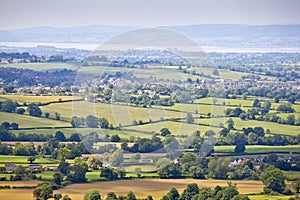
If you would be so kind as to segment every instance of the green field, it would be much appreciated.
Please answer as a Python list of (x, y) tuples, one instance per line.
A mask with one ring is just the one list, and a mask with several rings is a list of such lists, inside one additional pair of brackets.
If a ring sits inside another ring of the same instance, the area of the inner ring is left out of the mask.
[(224, 79), (233, 80), (237, 80), (241, 79), (241, 77), (245, 75), (249, 75), (250, 74), (246, 73), (234, 71), (219, 69), (219, 73), (221, 78)]
[(227, 106), (233, 105), (237, 106), (241, 105), (242, 107), (244, 106), (251, 107), (253, 104), (254, 100), (250, 100), (234, 99), (219, 98), (215, 98), (209, 97), (208, 98), (204, 98), (194, 101), (198, 103), (213, 104), (214, 102), (214, 100), (216, 100), (216, 104), (221, 104), (222, 106), (224, 102), (225, 102)]
[(71, 70), (75, 70), (78, 68), (79, 64), (73, 63), (75, 64), (65, 63), (12, 63), (14, 64), (10, 64), (0, 65), (3, 67), (20, 68), (24, 69), (28, 69), (36, 71), (50, 71), (66, 69)]
[(142, 68), (136, 68), (132, 69), (123, 67), (116, 67), (96, 66), (89, 66), (85, 67), (82, 67), (78, 70), (79, 74), (101, 74), (106, 73), (127, 72), (132, 72), (135, 77), (140, 78), (144, 78), (148, 79), (152, 77), (152, 78), (157, 79), (166, 79), (179, 81), (180, 80), (187, 80), (187, 78), (191, 78), (194, 82), (198, 77), (199, 79), (199, 76), (186, 73), (184, 73), (178, 70), (171, 66), (162, 66), (159, 68), (152, 68), (154, 67), (140, 69)]
[(162, 128), (168, 128), (174, 136), (175, 135), (190, 135), (194, 133), (194, 132), (198, 130), (202, 133), (204, 133), (209, 130), (213, 130), (217, 132), (221, 130), (220, 128), (211, 127), (207, 126), (202, 126), (195, 124), (190, 124), (178, 122), (167, 121), (163, 121), (163, 122), (149, 124), (134, 126), (130, 127), (131, 130), (139, 131), (143, 131), (154, 132), (159, 133)]
[(81, 97), (71, 96), (34, 96), (16, 95), (0, 95), (0, 99), (12, 99), (10, 100), (16, 101), (20, 103), (26, 102), (27, 103), (45, 103), (57, 101), (62, 100), (62, 101), (71, 100), (76, 100), (81, 99)]
[[(246, 153), (260, 153), (279, 152), (288, 152), (286, 153), (293, 152), (300, 152), (300, 145), (296, 145), (278, 146), (274, 147), (274, 146), (253, 145), (247, 145), (246, 148)], [(215, 152), (234, 152), (234, 150), (235, 146), (231, 146), (215, 146), (214, 148)]]
[[(242, 120), (239, 118), (232, 118), (234, 121), (234, 127), (239, 130), (242, 130), (242, 128), (249, 127), (257, 127), (262, 126), (265, 130), (269, 129), (271, 134), (277, 134), (292, 135), (296, 136), (296, 135), (300, 134), (298, 126), (287, 125), (271, 122), (252, 120)], [(206, 118), (194, 120), (196, 123), (205, 124), (212, 124), (218, 127), (219, 123), (223, 123), (226, 127), (226, 121), (230, 118), (225, 118), (205, 119)]]
[(171, 118), (175, 118), (182, 117), (180, 112), (169, 111), (161, 109), (156, 109), (127, 106), (112, 104), (95, 103), (87, 102), (68, 102), (60, 104), (53, 104), (46, 106), (42, 107), (42, 112), (49, 112), (51, 116), (56, 112), (61, 113), (61, 119), (65, 120), (70, 121), (72, 116), (85, 117), (88, 115), (95, 115), (99, 117), (104, 117), (108, 119), (114, 126), (118, 126), (119, 124), (124, 125), (131, 125), (135, 119), (137, 121), (141, 120), (144, 122), (149, 122), (149, 120), (156, 121), (162, 118), (166, 119)]
[[(125, 171), (128, 172), (134, 173), (136, 168), (140, 168), (142, 172), (149, 172), (157, 170), (156, 166), (152, 165), (130, 165), (132, 166), (125, 167)], [(157, 176), (156, 172), (155, 175)]]
[(202, 114), (206, 115), (209, 113), (214, 116), (224, 116), (225, 111), (227, 108), (227, 106), (219, 106), (211, 105), (193, 104), (176, 104), (172, 106), (156, 106), (159, 108), (163, 108), (167, 110), (175, 110), (181, 112), (187, 112), (194, 113), (199, 112), (197, 113)]
[(76, 133), (81, 133), (82, 135), (86, 135), (92, 132), (96, 132), (99, 136), (100, 137), (104, 137), (106, 134), (111, 135), (116, 135), (116, 134), (123, 138), (127, 138), (131, 136), (140, 137), (152, 137), (152, 134), (146, 133), (138, 132), (127, 130), (113, 130), (97, 128), (54, 128), (52, 129), (41, 129), (21, 130), (13, 130), (10, 132), (17, 134), (20, 132), (28, 133), (45, 134), (53, 134), (53, 135), (58, 131), (59, 131), (63, 132), (66, 137), (70, 137), (71, 134)]
[(0, 121), (1, 123), (6, 121), (10, 123), (14, 122), (19, 124), (19, 128), (39, 127), (60, 127), (71, 126), (69, 122), (67, 122), (56, 120), (44, 118), (37, 117), (33, 117), (28, 115), (22, 115), (14, 113), (12, 113), (0, 112)]
[[(0, 158), (0, 163), (11, 163), (9, 162), (18, 163), (28, 163), (27, 158), (28, 160), (29, 156), (11, 156), (1, 155)], [(45, 164), (50, 163), (48, 164), (52, 163), (54, 163), (57, 162), (52, 160), (52, 159), (47, 158), (37, 157), (34, 162), (34, 163)]]

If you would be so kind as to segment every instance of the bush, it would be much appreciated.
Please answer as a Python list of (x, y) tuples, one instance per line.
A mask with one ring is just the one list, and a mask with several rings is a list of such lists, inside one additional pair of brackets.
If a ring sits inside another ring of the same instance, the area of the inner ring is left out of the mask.
[(263, 190), (264, 194), (269, 194), (273, 191), (267, 187), (264, 187)]
[(285, 189), (282, 193), (282, 194), (287, 195), (292, 195), (293, 194), (291, 190), (289, 188), (285, 188)]
[(8, 185), (2, 185), (4, 186), (0, 186), (0, 189), (8, 189), (12, 188)]

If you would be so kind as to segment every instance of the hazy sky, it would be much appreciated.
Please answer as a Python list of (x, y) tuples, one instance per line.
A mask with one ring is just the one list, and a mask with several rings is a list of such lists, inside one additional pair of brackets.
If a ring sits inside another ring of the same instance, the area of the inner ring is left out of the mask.
[(140, 26), (144, 27), (164, 25), (198, 24), (219, 23), (244, 24), (300, 24), (300, 0), (0, 0), (0, 29), (9, 29), (38, 26), (66, 27), (97, 24), (112, 25)]

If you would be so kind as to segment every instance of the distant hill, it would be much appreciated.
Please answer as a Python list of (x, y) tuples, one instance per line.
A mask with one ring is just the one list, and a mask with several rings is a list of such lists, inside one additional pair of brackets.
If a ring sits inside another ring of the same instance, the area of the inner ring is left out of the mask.
[[(220, 24), (201, 24), (199, 25), (169, 26), (161, 27), (162, 28), (166, 28), (180, 32), (190, 37), (200, 43), (200, 45), (207, 46), (230, 47), (300, 47), (300, 25), (272, 25), (260, 26), (242, 25)], [(116, 34), (126, 31), (136, 29), (136, 27), (120, 26), (90, 25), (92, 26), (87, 26), (64, 28), (40, 27), (10, 30), (4, 30), (0, 31), (0, 42), (37, 42), (60, 43), (93, 43), (98, 44), (111, 37)]]

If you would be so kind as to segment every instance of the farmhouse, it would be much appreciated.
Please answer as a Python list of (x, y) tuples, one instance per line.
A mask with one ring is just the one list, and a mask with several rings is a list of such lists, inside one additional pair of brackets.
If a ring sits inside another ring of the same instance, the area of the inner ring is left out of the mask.
[(17, 167), (15, 163), (5, 163), (5, 167), (6, 171), (15, 171)]
[(46, 166), (42, 168), (46, 171), (57, 171), (60, 169), (56, 166)]

